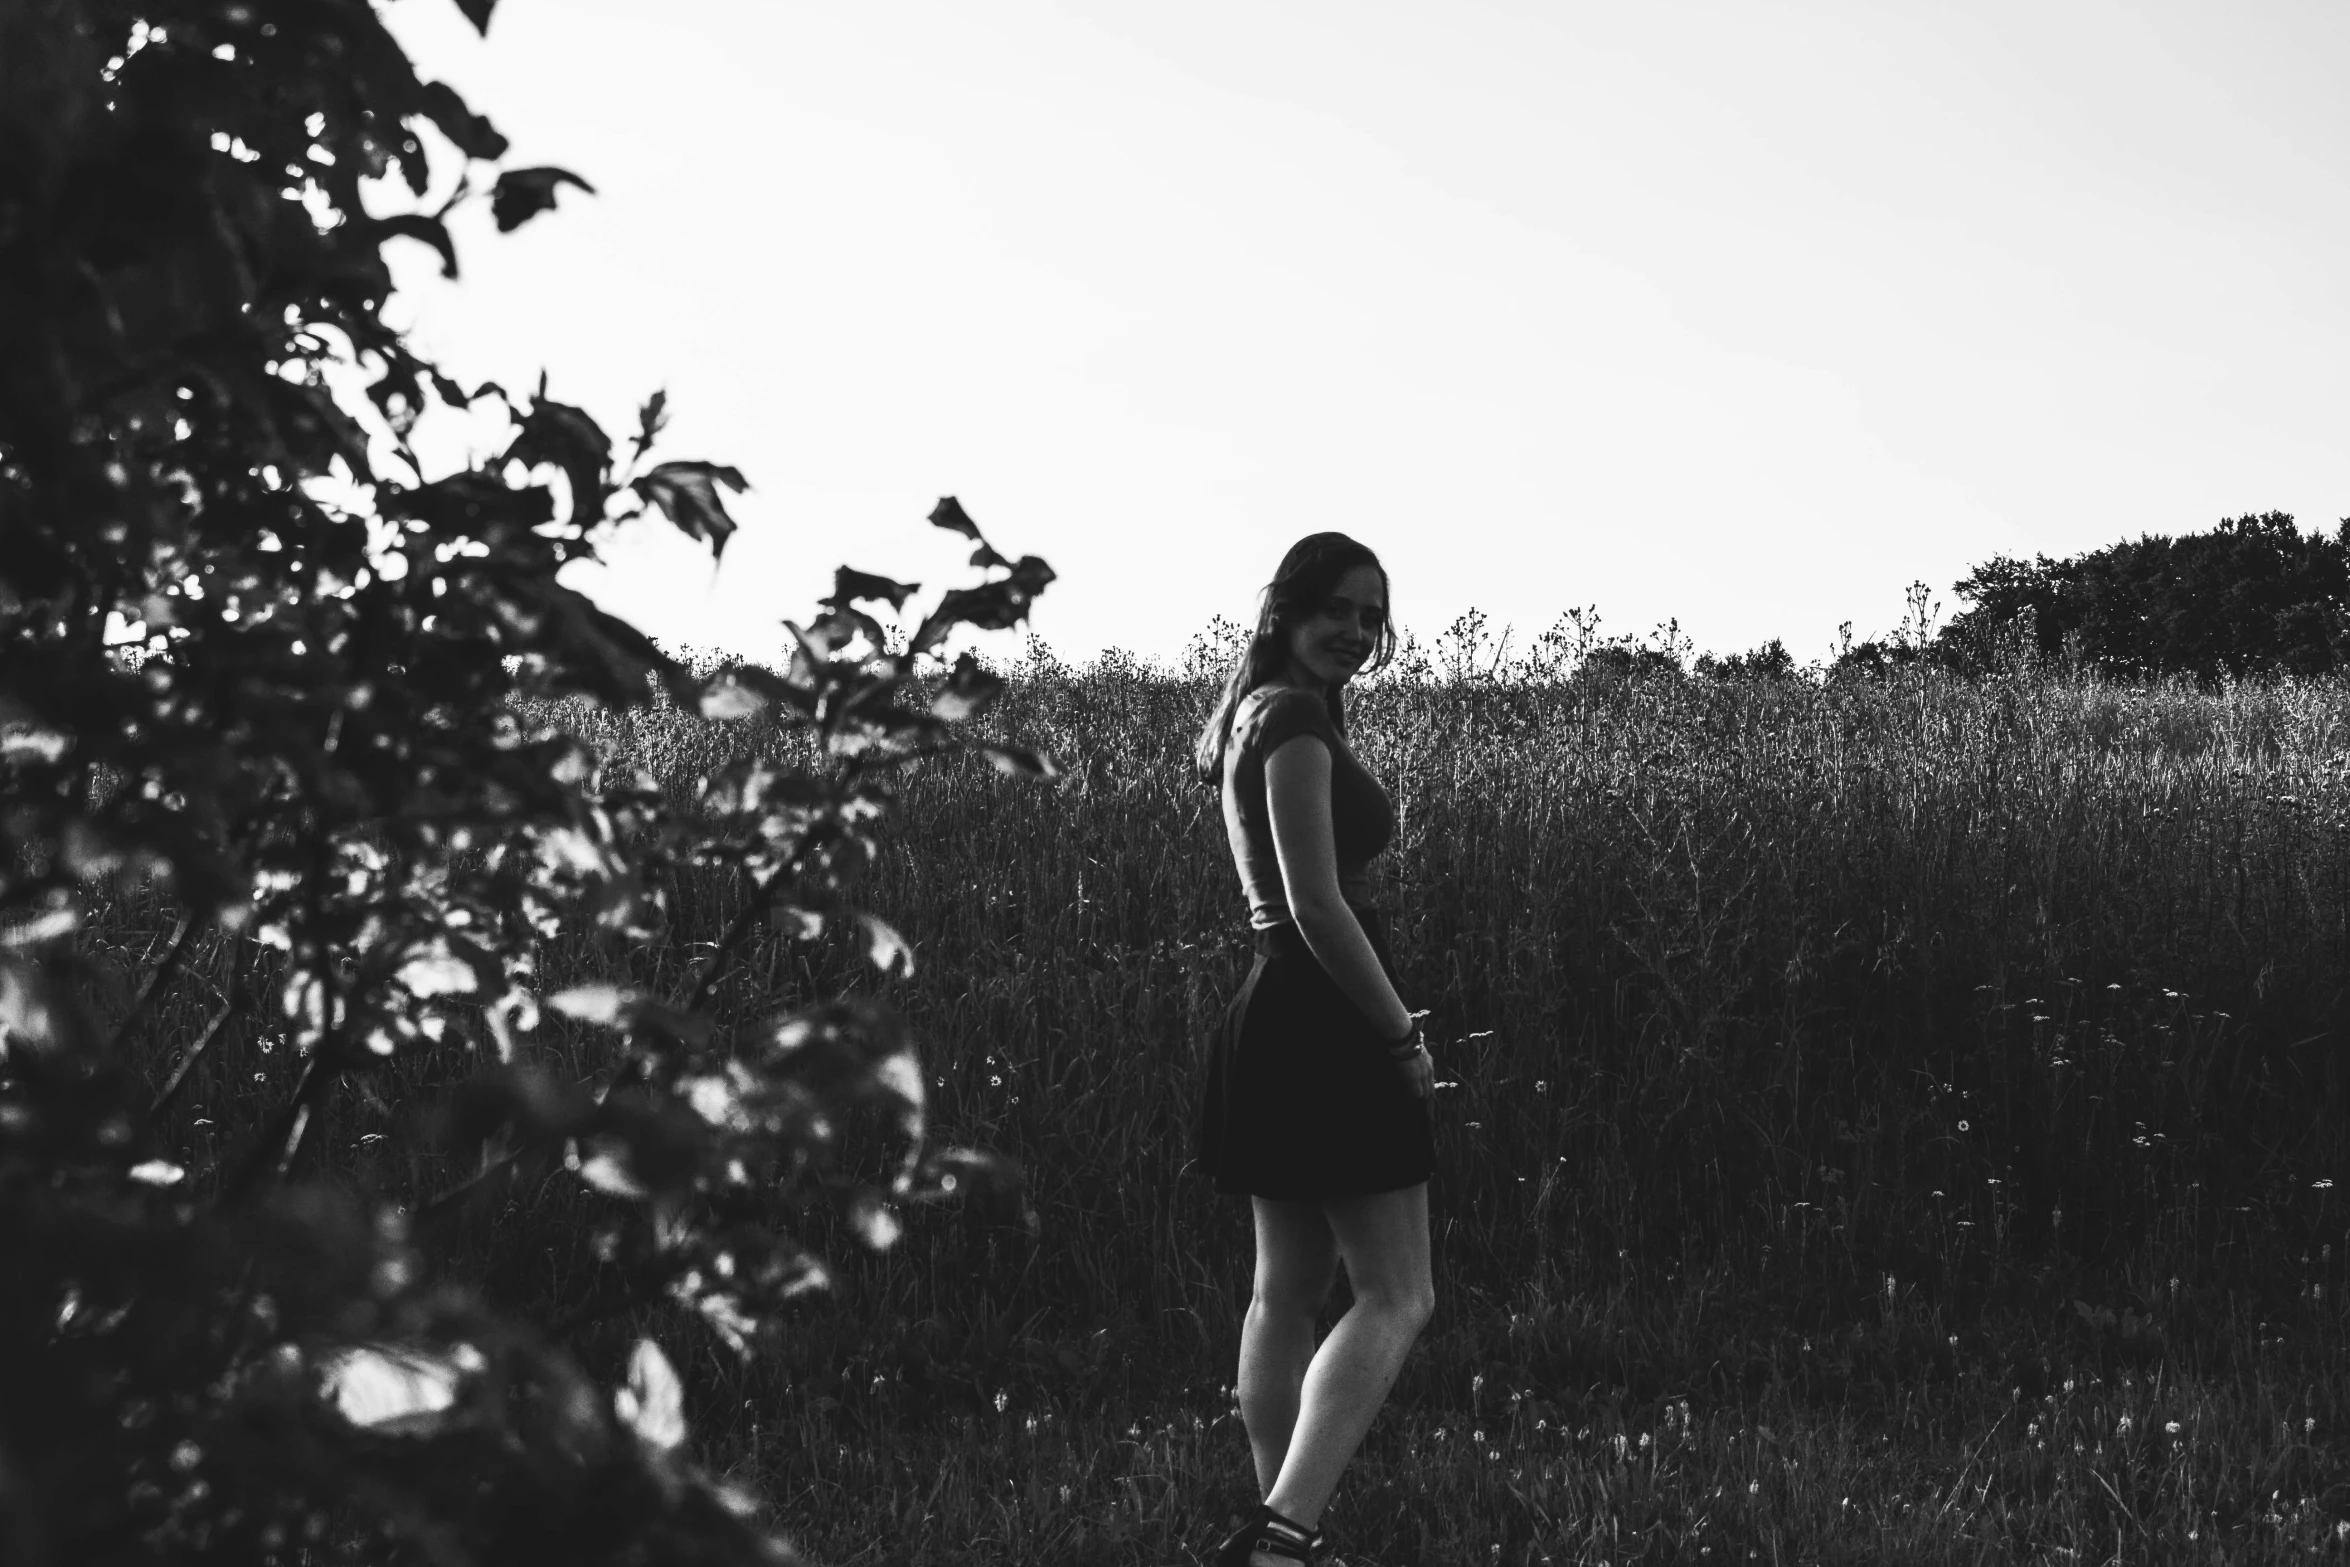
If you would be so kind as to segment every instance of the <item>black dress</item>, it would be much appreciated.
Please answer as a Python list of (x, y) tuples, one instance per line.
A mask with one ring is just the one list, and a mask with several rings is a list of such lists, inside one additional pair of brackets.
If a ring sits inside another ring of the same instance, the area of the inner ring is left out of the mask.
[(1226, 763), (1227, 826), (1251, 905), (1258, 956), (1212, 1037), (1196, 1133), (1196, 1161), (1218, 1191), (1292, 1200), (1395, 1191), (1429, 1180), (1434, 1164), (1431, 1114), (1387, 1055), (1388, 1041), (1322, 968), (1287, 915), (1264, 802), (1263, 760), (1283, 742), (1312, 734), (1332, 751), (1333, 826), (1342, 887), (1391, 983), (1397, 976), (1382, 914), (1368, 903), (1368, 865), (1392, 835), (1394, 815), (1384, 792), (1351, 756), (1319, 696), (1278, 686), (1253, 691), (1237, 711)]

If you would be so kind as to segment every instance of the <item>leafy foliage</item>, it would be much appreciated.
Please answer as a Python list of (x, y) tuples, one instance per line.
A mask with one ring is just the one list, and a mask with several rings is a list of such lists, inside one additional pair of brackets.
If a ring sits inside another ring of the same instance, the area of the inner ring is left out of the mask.
[[(686, 1457), (681, 1383), (649, 1339), (607, 1397), (553, 1335), (435, 1279), (411, 1233), (513, 1172), (543, 1171), (591, 1189), (612, 1287), (565, 1326), (667, 1300), (748, 1354), (825, 1268), (790, 1238), (809, 1202), (839, 1203), (873, 1246), (893, 1238), (898, 1206), (998, 1189), (1018, 1201), (1018, 1171), (980, 1150), (931, 1148), (912, 1040), (878, 1001), (849, 997), (729, 1032), (705, 1005), (745, 938), (769, 917), (806, 942), (845, 932), (884, 970), (911, 963), (902, 938), (847, 900), (912, 760), (949, 749), (1000, 689), (966, 654), (941, 683), (916, 674), (959, 627), (1013, 626), (1053, 577), (1043, 561), (1000, 557), (951, 498), (933, 519), (975, 540), (982, 581), (948, 590), (901, 651), (859, 601), (901, 608), (917, 587), (848, 571), (782, 672), (738, 665), (702, 678), (557, 578), (615, 528), (654, 513), (721, 553), (744, 476), (718, 463), (651, 459), (666, 413), (655, 394), (624, 454), (582, 408), (452, 381), (387, 323), (392, 240), (426, 243), (456, 272), (448, 204), (424, 209), (434, 159), (497, 160), (506, 140), (446, 85), (422, 82), (365, 0), (35, 0), (0, 19), (0, 835), (0, 1556), (19, 1564), (148, 1558), (280, 1561), (331, 1548), (372, 1559), (775, 1562), (790, 1549)], [(445, 1192), (342, 1190), (316, 1172), (311, 1132), (334, 1094), (399, 1062), (472, 1055), (488, 1066), (436, 1122), (478, 1175)], [(684, 804), (532, 716), (564, 697), (622, 710), (665, 699), (728, 720), (760, 713), (800, 737), (797, 762), (752, 755), (714, 771)], [(716, 870), (739, 879), (744, 910), (674, 995), (589, 986), (541, 996), (536, 953), (555, 938), (658, 943), (677, 878)], [(296, 1067), (255, 1140), (212, 1165), (162, 1143), (159, 1116), (217, 1037), (246, 1027), (287, 1046)], [(93, 900), (164, 886), (183, 918), (127, 1005), (104, 1007), (80, 980), (75, 938)], [(131, 1052), (192, 941), (245, 943), (252, 993), (230, 996), (158, 1089)], [(436, 407), (503, 419), (505, 442), (469, 469), (428, 475), (409, 436)], [(555, 1070), (539, 1038), (550, 1013), (610, 1032), (610, 1068), (583, 1083)], [(575, 174), (537, 167), (499, 173), (488, 196), (501, 231), (548, 209)], [(1046, 774), (1043, 757), (996, 745), (999, 766)], [(886, 1149), (886, 1174), (863, 1179), (865, 1141)], [(491, 0), (459, 0), (484, 29)]]
[(1710, 654), (1699, 655), (1693, 671), (1701, 676), (1724, 679), (1787, 680), (1797, 677), (1797, 666), (1780, 638), (1774, 638), (1749, 652), (1717, 658)]
[(1943, 633), (1953, 652), (1972, 653), (1998, 631), (2020, 631), (2044, 654), (2074, 653), (2112, 673), (2130, 675), (2188, 674), (2205, 679), (2266, 673), (2323, 674), (2342, 666), (2350, 644), (2350, 519), (2330, 534), (2302, 535), (2289, 514), (2271, 512), (2223, 520), (2212, 532), (2173, 538), (2150, 535), (2063, 561), (2041, 556), (2030, 564), (1998, 556), (1956, 585), (1970, 604)]

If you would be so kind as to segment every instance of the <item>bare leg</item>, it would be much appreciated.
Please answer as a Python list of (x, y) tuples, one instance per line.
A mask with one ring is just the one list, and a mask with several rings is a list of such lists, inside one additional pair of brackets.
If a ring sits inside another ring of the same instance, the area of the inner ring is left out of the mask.
[(1434, 1300), (1429, 1249), (1426, 1185), (1402, 1191), (1328, 1201), (1321, 1205), (1346, 1265), (1355, 1301), (1314, 1354), (1306, 1372), (1279, 1476), (1266, 1495), (1267, 1506), (1309, 1529), (1315, 1528), (1346, 1464), (1350, 1461), (1384, 1401), (1409, 1350), (1432, 1315)]
[(1318, 1202), (1254, 1198), (1258, 1265), (1252, 1299), (1243, 1322), (1237, 1392), (1262, 1495), (1270, 1493), (1282, 1469), (1299, 1411), (1301, 1385), (1315, 1350), (1315, 1318), (1334, 1284), (1339, 1253), (1336, 1238)]

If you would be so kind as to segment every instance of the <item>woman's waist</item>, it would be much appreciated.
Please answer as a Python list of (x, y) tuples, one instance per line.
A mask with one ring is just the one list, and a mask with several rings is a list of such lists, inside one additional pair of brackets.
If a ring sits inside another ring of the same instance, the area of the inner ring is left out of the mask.
[[(1303, 932), (1286, 910), (1281, 910), (1271, 923), (1252, 924), (1251, 933), (1259, 952), (1310, 956), (1310, 950)], [(1375, 942), (1383, 941), (1386, 933), (1386, 915), (1377, 903), (1348, 899), (1344, 905), (1362, 925)]]
[[(1277, 870), (1244, 867), (1242, 880), (1252, 926), (1259, 929), (1277, 923), (1295, 922), (1287, 900), (1287, 888)], [(1344, 905), (1353, 910), (1376, 910), (1379, 905), (1380, 882), (1369, 865), (1341, 867), (1334, 888)]]

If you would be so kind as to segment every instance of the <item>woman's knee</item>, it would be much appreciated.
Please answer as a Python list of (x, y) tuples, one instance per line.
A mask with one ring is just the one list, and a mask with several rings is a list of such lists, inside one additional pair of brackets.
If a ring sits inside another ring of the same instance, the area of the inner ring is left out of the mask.
[(1312, 1316), (1320, 1310), (1334, 1287), (1339, 1254), (1334, 1235), (1319, 1209), (1312, 1204), (1257, 1198), (1255, 1205), (1258, 1243), (1252, 1307), (1271, 1314)]
[(1434, 1299), (1426, 1207), (1425, 1186), (1402, 1192), (1352, 1199), (1329, 1210), (1339, 1240), (1355, 1298), (1418, 1332), (1433, 1317)]
[(1425, 1328), (1434, 1315), (1435, 1299), (1432, 1285), (1428, 1280), (1381, 1282), (1368, 1287), (1356, 1287), (1355, 1297), (1358, 1302), (1410, 1329), (1415, 1334)]
[(1425, 1329), (1433, 1317), (1435, 1309), (1435, 1295), (1431, 1285), (1424, 1283), (1405, 1296), (1399, 1305), (1399, 1312), (1410, 1324), (1415, 1334)]
[(1311, 1271), (1260, 1272), (1253, 1285), (1251, 1301), (1252, 1309), (1275, 1315), (1313, 1317), (1327, 1303), (1335, 1284), (1335, 1267), (1317, 1274)]

